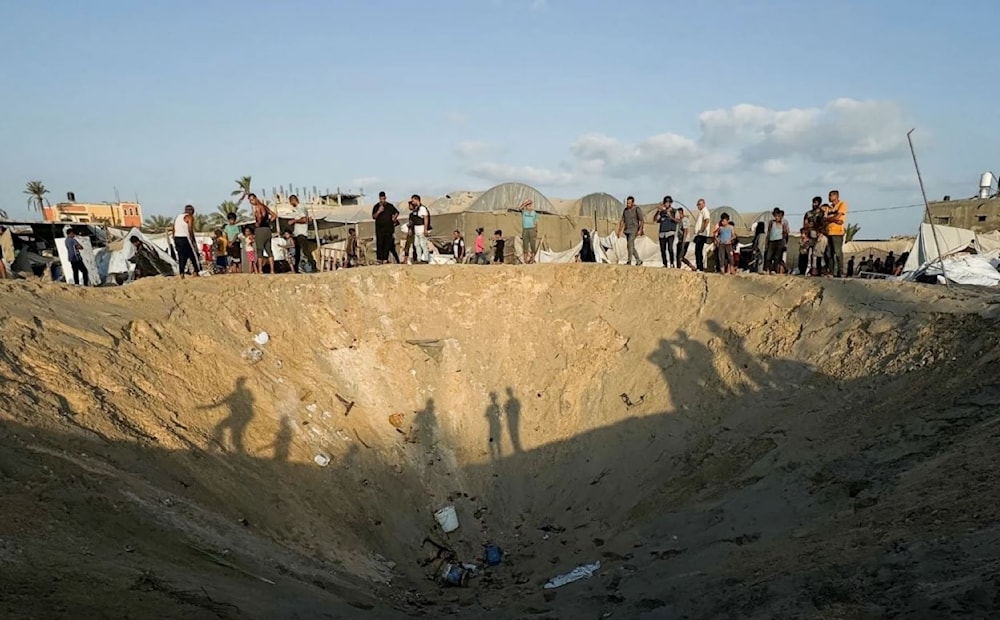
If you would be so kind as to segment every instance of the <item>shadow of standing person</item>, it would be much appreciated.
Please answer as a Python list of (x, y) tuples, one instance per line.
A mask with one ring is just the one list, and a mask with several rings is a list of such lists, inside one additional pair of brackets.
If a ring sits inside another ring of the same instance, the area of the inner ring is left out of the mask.
[(244, 377), (240, 377), (237, 381), (234, 390), (222, 402), (209, 406), (202, 407), (199, 409), (211, 409), (224, 404), (229, 408), (229, 415), (219, 422), (213, 430), (212, 439), (220, 448), (225, 449), (225, 436), (228, 430), (230, 444), (235, 451), (246, 452), (244, 441), (245, 432), (254, 415), (254, 398), (246, 384), (248, 380)]
[(705, 344), (691, 339), (685, 330), (678, 330), (674, 339), (661, 339), (657, 349), (646, 358), (659, 368), (667, 386), (676, 411), (693, 412), (702, 410), (726, 392), (726, 387), (715, 366), (712, 353)]
[(293, 437), (293, 430), (289, 416), (285, 415), (281, 419), (280, 426), (273, 445), (274, 452), (273, 455), (273, 460), (279, 462), (289, 462), (290, 450)]
[(489, 428), (489, 451), (491, 463), (498, 464), (502, 457), (502, 437), (503, 433), (502, 424), (502, 414), (498, 399), (496, 392), (489, 392), (490, 403), (486, 410), (485, 416), (488, 422)]
[(508, 431), (510, 440), (513, 450), (517, 453), (522, 452), (522, 448), (519, 435), (520, 419), (522, 408), (521, 402), (515, 396), (512, 388), (506, 388), (507, 400), (504, 406), (505, 413), (507, 418)]
[(431, 398), (427, 398), (424, 409), (417, 412), (414, 421), (415, 427), (413, 430), (413, 436), (416, 443), (420, 444), (429, 450), (436, 444), (437, 430), (437, 424), (436, 415), (434, 411), (434, 400)]

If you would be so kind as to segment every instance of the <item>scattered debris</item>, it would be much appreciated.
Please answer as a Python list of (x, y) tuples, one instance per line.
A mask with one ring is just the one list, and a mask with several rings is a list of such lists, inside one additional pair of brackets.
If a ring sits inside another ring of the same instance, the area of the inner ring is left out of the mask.
[(496, 544), (489, 544), (485, 545), (484, 561), (487, 566), (496, 566), (500, 564), (502, 560), (503, 552)]
[(262, 360), (263, 355), (263, 351), (257, 348), (251, 347), (244, 352), (242, 356), (243, 358), (248, 360), (252, 363), (256, 363)]
[(343, 397), (338, 394), (335, 394), (336, 398), (345, 406), (344, 417), (348, 416), (350, 412), (355, 405), (355, 401), (349, 401)]
[(305, 407), (305, 409), (310, 413), (315, 413), (318, 409), (317, 404), (313, 403)]
[(455, 508), (453, 505), (448, 505), (434, 512), (434, 516), (441, 528), (446, 534), (459, 529), (459, 522)]
[(403, 427), (405, 418), (405, 414), (401, 413), (392, 413), (388, 418), (389, 423), (399, 432), (404, 434)]
[(630, 398), (627, 393), (621, 393), (620, 397), (627, 408), (631, 408), (638, 405), (643, 403), (646, 395), (642, 395), (637, 402), (633, 402)]
[(592, 486), (599, 484), (607, 474), (611, 471), (609, 468), (604, 468), (589, 484)]
[(601, 567), (600, 561), (591, 564), (578, 566), (570, 572), (552, 578), (542, 587), (546, 589), (553, 589), (583, 579), (592, 577)]
[(340, 439), (344, 441), (352, 441), (351, 437), (347, 433), (344, 429), (337, 429), (334, 434)]
[(447, 561), (442, 561), (439, 574), (442, 582), (448, 585), (463, 587), (467, 585), (469, 574), (467, 570), (460, 564), (453, 564)]

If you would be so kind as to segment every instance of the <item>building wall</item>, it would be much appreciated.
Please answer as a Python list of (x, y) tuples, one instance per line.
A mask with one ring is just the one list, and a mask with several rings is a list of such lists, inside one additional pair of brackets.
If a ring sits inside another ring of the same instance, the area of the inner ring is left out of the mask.
[(932, 221), (928, 222), (925, 215), (924, 222), (968, 229), (978, 232), (985, 232), (1000, 230), (1000, 198), (982, 199), (975, 199), (942, 201), (929, 203), (929, 207)]
[(123, 202), (119, 203), (61, 203), (43, 208), (43, 216), (46, 222), (68, 221), (78, 223), (96, 223), (128, 228), (129, 227), (140, 227), (143, 223), (141, 204), (133, 202)]

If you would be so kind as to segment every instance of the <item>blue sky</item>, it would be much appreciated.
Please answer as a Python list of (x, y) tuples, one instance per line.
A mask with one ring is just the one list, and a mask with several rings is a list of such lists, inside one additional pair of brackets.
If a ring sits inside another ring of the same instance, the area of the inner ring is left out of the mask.
[(213, 211), (242, 175), (253, 175), (255, 188), (296, 185), (435, 195), (458, 189), (482, 189), (507, 180), (528, 181), (550, 196), (571, 198), (599, 190), (652, 203), (668, 193), (691, 205), (699, 197), (746, 212), (779, 206), (800, 214), (813, 196), (837, 186), (867, 238), (914, 231), (921, 209), (874, 210), (921, 201), (904, 134), (912, 127), (930, 198), (972, 196), (982, 171), (1000, 169), (998, 139), (987, 139), (1000, 95), (990, 30), (995, 6), (986, 0), (920, 4), (897, 1), (577, 0), (278, 0), (0, 1), (0, 143), (0, 209), (27, 216), (24, 184), (42, 179), (56, 200), (73, 190), (79, 200), (112, 200), (116, 186), (124, 200), (138, 195), (147, 214), (174, 214), (186, 202)]

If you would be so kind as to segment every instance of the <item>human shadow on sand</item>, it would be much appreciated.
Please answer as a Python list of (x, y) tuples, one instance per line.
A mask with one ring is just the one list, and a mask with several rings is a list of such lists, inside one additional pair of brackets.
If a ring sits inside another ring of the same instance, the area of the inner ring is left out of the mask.
[(225, 450), (227, 446), (226, 440), (228, 435), (228, 444), (235, 452), (246, 453), (245, 436), (247, 429), (255, 414), (255, 399), (248, 387), (246, 377), (239, 377), (233, 391), (218, 403), (199, 407), (200, 410), (209, 410), (224, 406), (228, 409), (228, 415), (219, 422), (213, 430), (211, 438), (213, 443), (219, 448)]

